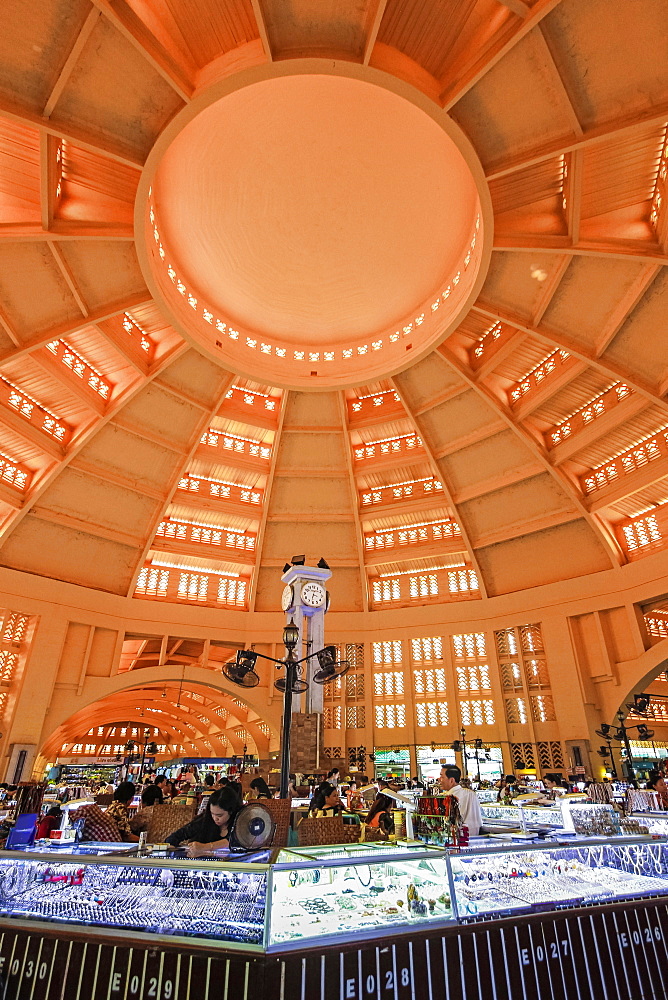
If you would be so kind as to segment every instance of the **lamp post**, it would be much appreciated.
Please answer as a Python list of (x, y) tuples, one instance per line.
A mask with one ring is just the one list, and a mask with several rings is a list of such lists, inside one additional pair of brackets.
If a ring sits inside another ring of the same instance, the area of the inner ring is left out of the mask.
[[(154, 756), (158, 750), (157, 744), (150, 739), (151, 733), (150, 729), (145, 729), (143, 733), (144, 740), (142, 748), (140, 768), (138, 779), (138, 783), (141, 783), (144, 770), (145, 760), (147, 753)], [(129, 754), (134, 755), (134, 752), (137, 748), (137, 742), (130, 740), (125, 744), (125, 749)]]
[(456, 740), (451, 744), (451, 748), (455, 753), (460, 752), (462, 759), (462, 766), (461, 768), (462, 776), (467, 777), (468, 775), (466, 752), (466, 731), (463, 726), (460, 730), (460, 740)]
[(477, 780), (479, 784), (481, 779), (480, 768), (479, 751), (484, 748), (484, 744), (481, 738), (475, 738), (474, 743), (475, 754), (477, 773)]
[(280, 798), (287, 798), (289, 779), (290, 751), (292, 711), (292, 701), (294, 682), (297, 678), (297, 668), (300, 661), (296, 659), (294, 650), (299, 640), (299, 630), (292, 618), (283, 630), (283, 640), (286, 650), (286, 656), (284, 662), (286, 669), (283, 714), (282, 744), (281, 751)]
[[(629, 735), (629, 730), (636, 730), (641, 741), (653, 739), (654, 731), (649, 729), (645, 723), (631, 726), (626, 726), (624, 713), (621, 707), (617, 714), (618, 723), (614, 730), (612, 725), (604, 723), (596, 733), (607, 742), (613, 769), (613, 776), (617, 777), (612, 754), (611, 739), (622, 744), (626, 752), (626, 766), (627, 778), (632, 787), (637, 787), (637, 783), (635, 771), (633, 764), (633, 755)], [(634, 703), (626, 705), (628, 709), (642, 716), (647, 716), (650, 700), (650, 696), (646, 694), (641, 695), (635, 694)]]
[(254, 668), (258, 657), (274, 663), (278, 668), (285, 667), (285, 676), (276, 681), (275, 686), (284, 693), (282, 742), (281, 749), (280, 798), (287, 798), (289, 781), (291, 727), (292, 719), (292, 703), (293, 695), (302, 693), (308, 688), (308, 684), (300, 678), (300, 666), (316, 657), (321, 668), (312, 677), (317, 684), (324, 684), (344, 674), (349, 668), (349, 662), (336, 660), (336, 646), (330, 645), (297, 660), (295, 653), (295, 648), (299, 642), (300, 634), (299, 628), (292, 618), (283, 630), (283, 643), (287, 653), (282, 660), (251, 650), (238, 650), (235, 662), (226, 664), (223, 668), (223, 673), (230, 681), (243, 687), (254, 687), (260, 682)]
[(610, 761), (610, 772), (613, 779), (617, 779), (618, 776), (614, 759), (611, 742), (610, 738), (606, 738), (607, 747), (601, 746), (597, 752), (602, 759)]

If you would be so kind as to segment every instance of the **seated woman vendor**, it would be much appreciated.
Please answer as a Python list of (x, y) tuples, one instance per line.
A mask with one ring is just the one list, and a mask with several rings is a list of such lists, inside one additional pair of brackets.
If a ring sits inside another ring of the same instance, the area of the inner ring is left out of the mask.
[(228, 786), (213, 792), (210, 796), (205, 810), (192, 821), (165, 838), (167, 843), (173, 846), (186, 845), (188, 857), (199, 857), (220, 849), (229, 848), (230, 835), (235, 817), (242, 805), (240, 798), (234, 790)]
[(323, 782), (316, 790), (311, 800), (309, 807), (309, 816), (322, 817), (334, 816), (343, 812), (343, 808), (339, 792), (337, 788), (328, 782)]

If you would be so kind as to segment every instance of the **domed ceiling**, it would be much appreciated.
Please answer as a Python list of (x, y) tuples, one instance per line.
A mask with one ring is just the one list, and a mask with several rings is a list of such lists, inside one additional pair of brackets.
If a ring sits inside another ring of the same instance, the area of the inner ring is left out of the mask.
[(658, 546), (668, 531), (667, 153), (668, 91), (668, 0), (326, 0), (40, 0), (4, 0), (0, 58), (0, 565), (122, 596), (263, 611), (278, 608), (281, 567), (296, 551), (331, 565), (333, 608), (359, 610), (486, 598), (619, 567)]

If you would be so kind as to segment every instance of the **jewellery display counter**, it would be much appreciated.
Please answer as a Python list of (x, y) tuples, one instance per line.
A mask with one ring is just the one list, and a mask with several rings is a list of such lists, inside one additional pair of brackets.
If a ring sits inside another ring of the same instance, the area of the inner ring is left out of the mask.
[(656, 955), (655, 986), (661, 982), (660, 957), (668, 940), (668, 842), (646, 838), (618, 838), (613, 844), (594, 840), (516, 848), (499, 846), (450, 853), (421, 845), (370, 844), (288, 849), (213, 860), (7, 852), (0, 855), (0, 996), (7, 1000), (215, 1000), (298, 1000), (434, 1000), (448, 996), (449, 1000), (572, 1000), (576, 998), (626, 1000), (662, 995), (639, 988), (649, 957)]
[(623, 821), (623, 825), (631, 823), (637, 823), (641, 830), (655, 836), (668, 836), (668, 811), (660, 812), (647, 812), (631, 814)]
[(488, 804), (497, 803), (498, 795), (498, 789), (494, 788), (490, 788), (488, 789), (477, 789), (476, 794), (481, 804)]
[(481, 805), (481, 811), (484, 827), (509, 827), (522, 829), (527, 826), (562, 828), (563, 824), (562, 812), (558, 805), (545, 807), (504, 805), (499, 803)]

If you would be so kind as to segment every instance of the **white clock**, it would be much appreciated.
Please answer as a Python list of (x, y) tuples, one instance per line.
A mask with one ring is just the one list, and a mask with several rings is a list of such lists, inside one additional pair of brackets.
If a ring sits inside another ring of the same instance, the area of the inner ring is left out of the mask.
[(325, 603), (326, 597), (326, 590), (321, 584), (313, 581), (308, 581), (301, 587), (301, 602), (310, 607), (316, 608), (320, 607)]
[(281, 607), (284, 612), (293, 606), (295, 602), (294, 597), (294, 588), (290, 585), (286, 585), (282, 593), (281, 603)]

